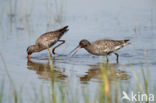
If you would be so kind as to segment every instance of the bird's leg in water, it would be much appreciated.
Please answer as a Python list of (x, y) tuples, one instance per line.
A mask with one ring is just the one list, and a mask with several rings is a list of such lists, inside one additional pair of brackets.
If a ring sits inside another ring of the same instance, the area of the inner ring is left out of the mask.
[(119, 54), (115, 53), (113, 54), (115, 54), (117, 58), (116, 59), (117, 64), (118, 62)]
[(56, 53), (54, 52), (56, 48), (60, 46), (65, 43), (65, 40), (58, 40), (58, 42), (63, 42), (53, 48), (52, 51), (53, 55), (54, 54)]
[(108, 55), (106, 55), (106, 62), (108, 63), (109, 62), (108, 57)]

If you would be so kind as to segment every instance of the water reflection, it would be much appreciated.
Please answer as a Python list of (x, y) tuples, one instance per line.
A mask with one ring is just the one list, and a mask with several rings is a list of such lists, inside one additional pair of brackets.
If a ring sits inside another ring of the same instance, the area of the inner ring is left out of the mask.
[[(104, 63), (102, 67), (104, 67), (101, 69), (106, 69), (107, 71), (108, 77), (110, 81), (117, 80), (126, 80), (130, 79), (130, 75), (127, 74), (126, 71), (121, 70), (117, 68), (119, 65), (120, 64), (112, 63), (113, 64), (109, 63)], [(99, 79), (100, 81), (101, 74), (102, 76), (100, 68), (100, 64), (96, 64), (98, 65), (93, 65), (89, 66), (91, 67), (88, 71), (87, 73), (86, 71), (86, 75), (82, 76), (80, 76), (80, 81), (82, 81), (84, 83), (88, 83), (88, 81), (90, 81), (92, 79)]]
[(68, 77), (64, 74), (64, 71), (54, 66), (54, 70), (53, 71), (50, 69), (50, 65), (47, 63), (33, 62), (35, 61), (30, 60), (28, 61), (27, 62), (27, 67), (29, 70), (33, 70), (36, 71), (36, 74), (39, 75), (39, 78), (42, 79), (48, 80), (50, 78), (55, 79), (64, 80)]

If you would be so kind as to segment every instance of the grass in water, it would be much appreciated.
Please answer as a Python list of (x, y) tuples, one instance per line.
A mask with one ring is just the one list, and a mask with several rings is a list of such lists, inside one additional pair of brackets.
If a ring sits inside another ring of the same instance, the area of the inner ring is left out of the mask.
[[(118, 81), (117, 78), (112, 81), (110, 79), (110, 68), (111, 64), (107, 63), (100, 63), (99, 67), (100, 71), (100, 81), (98, 89), (95, 93), (93, 93), (86, 87), (85, 87), (78, 89), (70, 89), (72, 86), (72, 84), (70, 84), (70, 78), (69, 80), (65, 82), (59, 83), (56, 82), (56, 78), (54, 78), (54, 75), (56, 75), (54, 71), (55, 70), (53, 64), (50, 50), (48, 47), (49, 59), (49, 67), (51, 74), (50, 80), (48, 82), (48, 87), (45, 88), (49, 91), (47, 92), (45, 92), (43, 86), (42, 87), (41, 85), (39, 90), (34, 86), (32, 90), (33, 92), (34, 90), (35, 95), (34, 97), (30, 97), (27, 99), (31, 100), (35, 100), (30, 102), (47, 103), (81, 103), (79, 102), (86, 103), (130, 103), (128, 102), (135, 103), (139, 103), (139, 101), (134, 101), (122, 100), (121, 97), (123, 96), (122, 93), (124, 90), (128, 95), (132, 90), (134, 93), (138, 93), (138, 92), (142, 93), (149, 94), (149, 87), (155, 94), (156, 90), (155, 87), (151, 88), (150, 87), (150, 83), (148, 82), (149, 74), (145, 74), (149, 72), (150, 71), (142, 69), (141, 70), (141, 76), (138, 76), (136, 72), (132, 68), (133, 77), (135, 78), (136, 82), (137, 83), (133, 86), (136, 88), (124, 87), (123, 87), (119, 79)], [(3, 62), (5, 70), (9, 79), (12, 96), (8, 99), (11, 99), (8, 101), (13, 101), (13, 103), (24, 103), (26, 102), (24, 98), (22, 97), (23, 95), (19, 95), (23, 93), (24, 88), (20, 89), (19, 93), (14, 85), (14, 81), (16, 80), (12, 80), (10, 75), (7, 69), (7, 64), (6, 66), (5, 61), (2, 55), (1, 54), (1, 59)], [(1, 83), (0, 88), (0, 103), (4, 103), (5, 91), (4, 92), (5, 84), (3, 80), (1, 80), (0, 83)], [(148, 99), (144, 99), (146, 100), (141, 102), (142, 103), (149, 103), (149, 101)], [(143, 82), (141, 82), (140, 77), (142, 78)], [(30, 94), (26, 94), (24, 95), (29, 95)], [(92, 94), (95, 94), (93, 97)], [(146, 69), (148, 69), (147, 66)], [(9, 91), (8, 91), (9, 93), (11, 92)]]

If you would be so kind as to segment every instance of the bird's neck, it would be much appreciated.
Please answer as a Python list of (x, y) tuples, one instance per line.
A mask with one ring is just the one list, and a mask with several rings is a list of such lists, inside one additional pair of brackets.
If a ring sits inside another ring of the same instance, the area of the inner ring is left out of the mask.
[(40, 52), (41, 50), (41, 48), (37, 45), (33, 45), (33, 52)]
[(92, 47), (93, 46), (89, 45), (88, 46), (84, 48), (90, 53), (92, 53)]

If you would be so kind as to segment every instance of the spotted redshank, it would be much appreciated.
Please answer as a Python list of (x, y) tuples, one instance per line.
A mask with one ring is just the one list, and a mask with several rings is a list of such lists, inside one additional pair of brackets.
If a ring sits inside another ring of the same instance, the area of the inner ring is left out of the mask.
[(109, 56), (112, 52), (113, 53), (115, 54), (117, 58), (116, 59), (117, 64), (118, 62), (119, 54), (116, 53), (116, 51), (125, 46), (129, 44), (130, 44), (129, 40), (98, 40), (94, 42), (90, 43), (89, 41), (84, 39), (85, 40), (82, 40), (80, 41), (78, 46), (72, 51), (69, 53), (71, 53), (76, 50), (78, 50), (72, 55), (76, 54), (77, 51), (81, 49), (79, 48), (83, 48), (85, 49), (90, 53), (94, 55), (102, 56), (106, 56), (106, 60), (107, 62), (109, 61), (108, 58), (108, 54)]
[(63, 35), (64, 33), (68, 31), (68, 26), (66, 26), (62, 28), (57, 30), (45, 33), (40, 36), (36, 41), (35, 45), (32, 45), (27, 48), (28, 59), (32, 58), (31, 57), (31, 54), (35, 52), (39, 52), (48, 48), (49, 48), (54, 45), (57, 41), (62, 43), (60, 43), (60, 44), (56, 46), (52, 49), (52, 53), (55, 54), (55, 52), (54, 52), (56, 48), (65, 43), (65, 40), (60, 40), (60, 39)]

